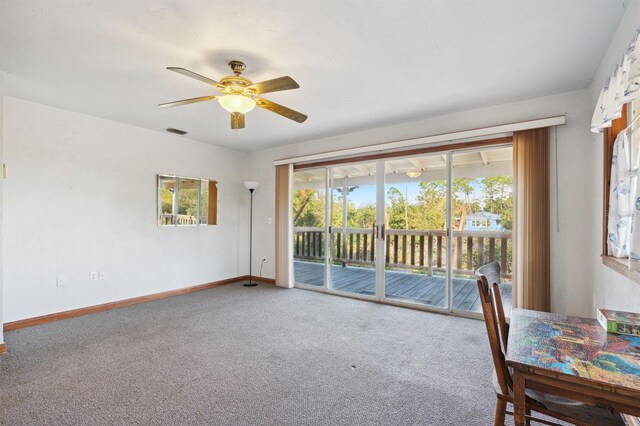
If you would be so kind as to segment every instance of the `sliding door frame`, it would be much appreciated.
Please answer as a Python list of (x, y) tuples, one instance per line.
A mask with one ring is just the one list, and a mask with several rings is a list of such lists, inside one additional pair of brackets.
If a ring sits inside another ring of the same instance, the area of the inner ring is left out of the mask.
[[(328, 161), (294, 165), (294, 171), (310, 168), (325, 169), (325, 236), (325, 278), (323, 287), (298, 283), (294, 283), (295, 287), (339, 296), (425, 311), (478, 319), (483, 319), (482, 314), (453, 308), (452, 292), (453, 272), (452, 260), (453, 254), (451, 250), (453, 238), (452, 226), (453, 174), (452, 162), (454, 154), (486, 148), (494, 148), (512, 146), (512, 136), (473, 141), (387, 153), (376, 154)], [(384, 234), (385, 200), (385, 161), (406, 158), (423, 154), (438, 154), (446, 156), (446, 179), (447, 183), (446, 200), (446, 289), (447, 306), (443, 308), (399, 299), (387, 298), (385, 294), (385, 279), (386, 239), (381, 238)], [(365, 295), (337, 290), (330, 288), (332, 265), (332, 240), (330, 231), (333, 209), (333, 195), (331, 183), (331, 168), (343, 164), (357, 164), (365, 162), (375, 162), (376, 166), (376, 238), (375, 268), (376, 274), (374, 295)]]

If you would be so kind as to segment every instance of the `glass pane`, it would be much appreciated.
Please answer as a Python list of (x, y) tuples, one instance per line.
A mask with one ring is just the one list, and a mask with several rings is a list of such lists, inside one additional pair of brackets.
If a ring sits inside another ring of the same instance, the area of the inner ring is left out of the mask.
[(375, 296), (376, 273), (375, 268), (375, 242), (373, 229), (376, 217), (376, 163), (364, 163), (366, 164), (343, 165), (331, 168), (332, 216), (332, 238), (331, 242), (332, 252), (331, 280), (330, 287), (338, 291)]
[(177, 222), (178, 225), (197, 225), (198, 186), (199, 180), (186, 178), (178, 178), (178, 185)]
[(385, 297), (443, 308), (447, 308), (446, 241), (447, 181), (446, 183), (447, 155), (438, 154), (390, 160), (385, 163), (385, 225), (387, 230), (385, 245)]
[(325, 183), (326, 170), (324, 168), (299, 170), (294, 172), (293, 194), (293, 210), (294, 240), (293, 244), (294, 250), (294, 283), (324, 287), (325, 279), (325, 208), (326, 204)]
[(513, 212), (512, 146), (481, 149), (461, 152), (453, 154), (452, 229), (452, 300), (454, 309), (481, 313), (481, 308), (474, 273), (475, 269), (485, 264), (495, 261), (500, 262), (502, 273), (501, 292), (506, 313), (510, 311), (512, 294)]
[(633, 123), (631, 129), (630, 137), (631, 151), (631, 156), (630, 160), (632, 165), (632, 169), (636, 169), (640, 163), (640, 119), (634, 123), (633, 122), (640, 114), (640, 99), (636, 99), (630, 103), (629, 110), (630, 108), (630, 114), (629, 123)]
[(207, 224), (209, 208), (209, 180), (201, 180), (200, 203), (200, 224)]
[(173, 205), (175, 186), (175, 178), (173, 177), (159, 176), (159, 211), (160, 209), (159, 220), (160, 225), (174, 225)]

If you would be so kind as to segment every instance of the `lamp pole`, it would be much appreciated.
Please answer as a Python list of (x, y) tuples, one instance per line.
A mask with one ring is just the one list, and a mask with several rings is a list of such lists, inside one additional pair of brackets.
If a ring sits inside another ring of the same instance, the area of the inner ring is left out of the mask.
[(245, 287), (254, 287), (258, 285), (252, 281), (252, 225), (253, 223), (252, 214), (253, 194), (255, 189), (259, 186), (258, 182), (245, 182), (245, 186), (250, 192), (250, 236), (249, 259), (249, 283), (244, 284)]

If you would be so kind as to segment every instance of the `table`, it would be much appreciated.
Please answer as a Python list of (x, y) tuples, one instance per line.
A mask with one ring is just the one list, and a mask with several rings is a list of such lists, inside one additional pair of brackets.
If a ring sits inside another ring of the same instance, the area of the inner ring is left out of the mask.
[(640, 337), (607, 333), (596, 320), (521, 309), (512, 309), (511, 316), (506, 364), (513, 369), (514, 419), (517, 426), (525, 426), (525, 389), (531, 389), (590, 404), (604, 404), (624, 413), (640, 417)]

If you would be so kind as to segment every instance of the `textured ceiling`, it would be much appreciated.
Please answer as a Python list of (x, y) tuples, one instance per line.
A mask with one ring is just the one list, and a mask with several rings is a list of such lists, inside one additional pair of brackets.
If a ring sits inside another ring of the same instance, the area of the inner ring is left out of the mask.
[[(116, 0), (102, 1), (0, 0), (1, 38), (0, 67), (5, 73), (5, 94), (155, 130), (173, 127), (189, 131), (189, 138), (248, 151), (389, 124), (404, 122), (450, 111), (547, 95), (587, 87), (623, 14), (623, 0), (548, 0), (526, 1), (485, 0), (395, 1), (358, 0), (346, 1), (272, 1)], [(256, 82), (289, 74), (302, 86), (297, 90), (268, 94), (266, 98), (307, 114), (310, 118), (302, 125), (257, 108), (246, 116), (247, 128), (236, 132), (229, 129), (229, 116), (215, 101), (162, 110), (157, 103), (216, 93), (206, 84), (165, 70), (166, 65), (184, 67), (215, 79), (230, 73), (226, 63), (234, 58), (247, 63), (246, 76)]]

